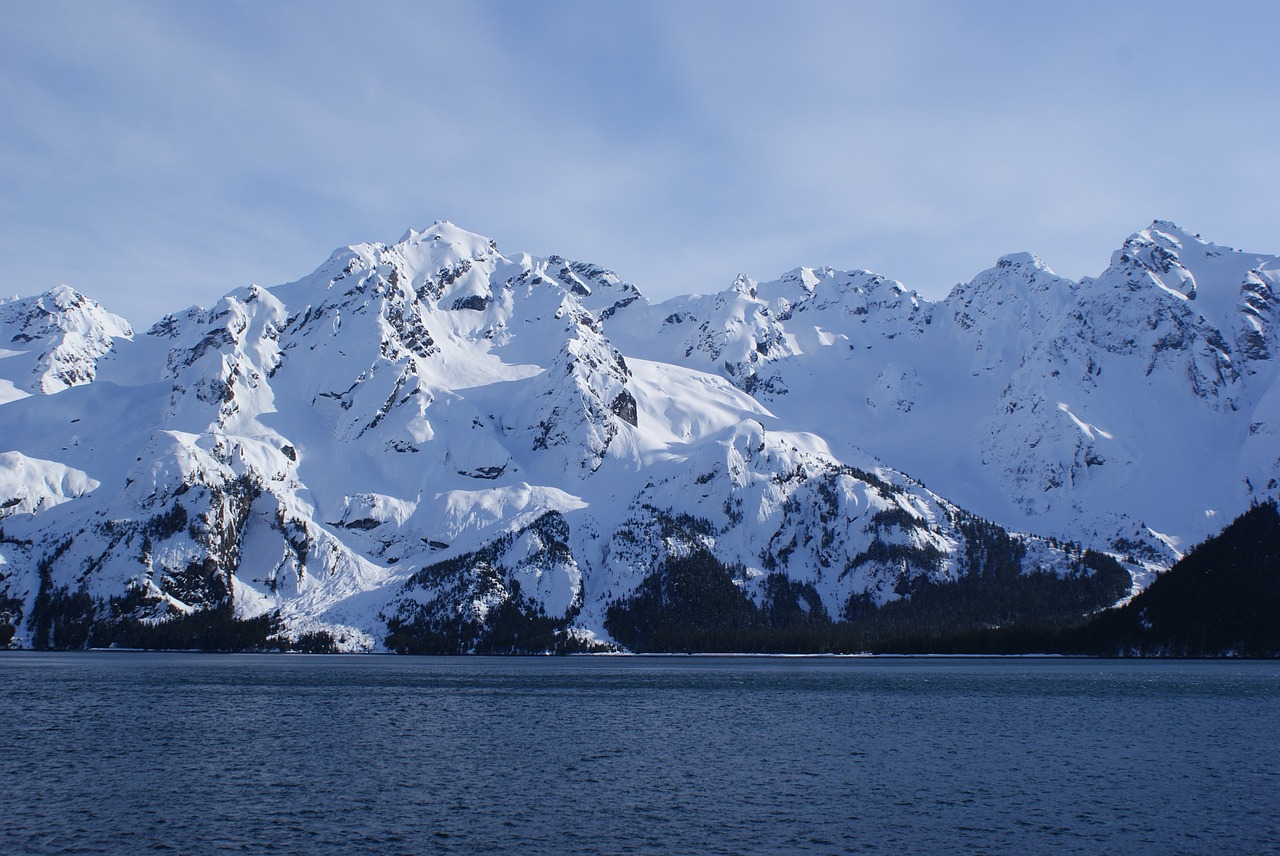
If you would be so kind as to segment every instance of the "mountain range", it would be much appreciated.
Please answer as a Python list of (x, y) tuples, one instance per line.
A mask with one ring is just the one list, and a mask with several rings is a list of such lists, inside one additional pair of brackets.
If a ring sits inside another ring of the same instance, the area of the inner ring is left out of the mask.
[(171, 313), (143, 333), (68, 286), (0, 303), (0, 640), (18, 648), (129, 644), (154, 629), (220, 617), (228, 627), (259, 621), (281, 642), (350, 651), (528, 651), (699, 647), (718, 632), (721, 648), (748, 634), (840, 625), (925, 604), (977, 603), (964, 620), (991, 625), (1012, 614), (1064, 621), (1127, 599), (1236, 515), (1280, 493), (1280, 393), (1277, 389), (1280, 258), (1221, 247), (1162, 220), (1127, 238), (1099, 277), (1071, 281), (1031, 254), (1010, 254), (936, 302), (876, 273), (801, 267), (769, 282), (739, 276), (726, 291), (650, 303), (636, 287), (594, 263), (500, 251), (494, 241), (441, 221), (392, 243), (346, 246), (298, 282), (231, 291), (214, 306)]

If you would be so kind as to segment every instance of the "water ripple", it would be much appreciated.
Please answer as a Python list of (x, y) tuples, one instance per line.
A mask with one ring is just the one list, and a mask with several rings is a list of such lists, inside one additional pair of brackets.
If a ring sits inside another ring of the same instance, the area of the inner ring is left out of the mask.
[(1280, 803), (1275, 797), (1280, 666), (1260, 663), (1123, 663), (1053, 660), (674, 658), (469, 659), (21, 653), (0, 655), (0, 851), (22, 853), (471, 853), (496, 849), (526, 853), (848, 853), (875, 852), (1248, 853), (1280, 850)]

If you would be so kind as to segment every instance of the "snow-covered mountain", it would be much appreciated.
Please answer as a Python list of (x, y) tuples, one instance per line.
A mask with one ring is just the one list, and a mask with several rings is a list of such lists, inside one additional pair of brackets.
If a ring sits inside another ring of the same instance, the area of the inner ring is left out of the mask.
[(63, 284), (35, 298), (14, 298), (0, 302), (0, 329), (4, 330), (3, 346), (0, 350), (0, 403), (39, 393), (48, 394), (94, 380), (98, 360), (111, 351), (116, 340), (133, 338), (133, 331), (125, 320), (107, 312), (96, 303)]
[(1128, 239), (1098, 279), (1063, 280), (1032, 255), (1008, 256), (935, 304), (874, 273), (802, 268), (769, 283), (740, 277), (725, 292), (650, 304), (634, 286), (593, 264), (499, 252), (495, 242), (442, 222), (390, 245), (363, 244), (339, 250), (308, 278), (269, 289), (253, 286), (165, 318), (142, 334), (67, 287), (0, 307), (0, 624), (12, 627), (12, 645), (65, 645), (121, 618), (145, 623), (222, 608), (244, 618), (279, 611), (287, 636), (327, 632), (345, 649), (470, 650), (504, 633), (546, 633), (563, 643), (607, 642), (640, 595), (676, 590), (662, 569), (707, 555), (741, 594), (767, 612), (841, 617), (992, 568), (991, 520), (1015, 531), (1019, 568), (1067, 579), (1095, 574), (1068, 541), (1122, 558), (1138, 584), (1258, 499), (1276, 494), (1280, 470), (1280, 400), (1275, 381), (1280, 259), (1222, 248), (1160, 221)]

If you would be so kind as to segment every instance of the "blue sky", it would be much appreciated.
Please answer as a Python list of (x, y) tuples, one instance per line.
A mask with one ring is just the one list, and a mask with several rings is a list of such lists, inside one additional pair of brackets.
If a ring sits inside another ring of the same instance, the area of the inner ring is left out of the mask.
[(139, 325), (250, 282), (271, 285), (304, 276), (341, 244), (395, 240), (440, 218), (494, 238), (502, 250), (564, 255), (610, 266), (652, 298), (723, 288), (741, 271), (764, 280), (800, 265), (869, 268), (936, 298), (1008, 252), (1035, 251), (1060, 273), (1075, 277), (1099, 273), (1126, 236), (1157, 218), (1171, 219), (1218, 242), (1256, 251), (1280, 252), (1280, 50), (1280, 4), (1177, 2), (590, 2), (80, 2), (0, 0), (0, 294), (34, 294), (65, 281)]

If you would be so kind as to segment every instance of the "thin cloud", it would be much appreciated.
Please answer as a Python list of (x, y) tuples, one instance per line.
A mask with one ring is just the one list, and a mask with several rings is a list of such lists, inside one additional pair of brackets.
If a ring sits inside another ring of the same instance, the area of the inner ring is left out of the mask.
[(492, 236), (506, 249), (579, 256), (613, 268), (653, 297), (723, 288), (740, 271), (765, 279), (802, 264), (871, 268), (936, 297), (1010, 251), (1032, 250), (1068, 276), (1096, 274), (1127, 233), (1165, 216), (1225, 243), (1274, 252), (1278, 123), (1269, 101), (1280, 80), (1280, 58), (1250, 48), (1244, 33), (1274, 30), (1280, 11), (1261, 3), (1196, 4), (858, 3), (409, 3), (48, 3), (7, 5), (0, 40), (0, 140), (0, 250), (7, 259), (0, 291), (30, 293), (67, 281), (139, 324), (252, 281), (270, 285), (304, 275), (340, 244), (389, 239), (441, 217)]

